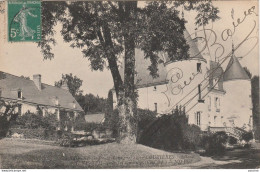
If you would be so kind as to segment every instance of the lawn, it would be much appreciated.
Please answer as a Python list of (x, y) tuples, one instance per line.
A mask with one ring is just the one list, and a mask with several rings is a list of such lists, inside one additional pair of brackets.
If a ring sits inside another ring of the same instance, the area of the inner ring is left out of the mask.
[(0, 142), (0, 168), (25, 169), (29, 168), (33, 169), (52, 168), (76, 168), (80, 169), (85, 168), (139, 168), (170, 167), (197, 162), (201, 160), (198, 154), (190, 153), (172, 153), (137, 144), (133, 145), (123, 145), (116, 143), (112, 143), (100, 145), (82, 147), (78, 148), (70, 148), (55, 146), (47, 142), (32, 140), (6, 139), (2, 139)]

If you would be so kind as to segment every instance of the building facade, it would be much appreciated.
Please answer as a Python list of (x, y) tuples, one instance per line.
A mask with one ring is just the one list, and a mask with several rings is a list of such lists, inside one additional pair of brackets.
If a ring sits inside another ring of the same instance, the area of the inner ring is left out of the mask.
[[(233, 52), (229, 58), (229, 62), (225, 70), (222, 67), (221, 63), (211, 60), (207, 53), (201, 53), (198, 47), (197, 39), (192, 39), (188, 32), (185, 30), (184, 35), (190, 47), (189, 52), (190, 58), (186, 60), (176, 61), (171, 61), (164, 53), (161, 56), (162, 63), (158, 64), (158, 71), (159, 77), (155, 78), (151, 77), (147, 69), (150, 64), (149, 59), (144, 59), (144, 55), (142, 51), (137, 48), (135, 52), (136, 56), (136, 86), (139, 94), (138, 101), (138, 108), (155, 111), (159, 114), (169, 114), (178, 106), (185, 107), (186, 115), (188, 115), (188, 120), (190, 124), (194, 124), (198, 126), (203, 130), (207, 130), (210, 128), (217, 131), (238, 128), (249, 131), (253, 129), (252, 107), (251, 96), (251, 83), (250, 79)], [(117, 104), (115, 92), (112, 88), (113, 98), (113, 106), (115, 109)], [(123, 74), (123, 69), (120, 73)]]
[[(23, 115), (28, 112), (36, 114), (40, 112), (44, 116), (48, 114), (56, 115), (59, 122), (63, 117), (73, 115), (75, 118), (79, 113), (84, 112), (80, 106), (75, 99), (71, 94), (68, 89), (67, 83), (64, 80), (62, 87), (60, 88), (46, 84), (41, 82), (41, 75), (37, 74), (38, 75), (33, 75), (33, 80), (24, 77), (20, 77), (7, 73), (0, 71), (0, 99), (7, 101), (11, 101), (16, 102), (20, 105), (15, 110), (19, 115)], [(5, 107), (1, 107), (0, 111), (4, 113)]]

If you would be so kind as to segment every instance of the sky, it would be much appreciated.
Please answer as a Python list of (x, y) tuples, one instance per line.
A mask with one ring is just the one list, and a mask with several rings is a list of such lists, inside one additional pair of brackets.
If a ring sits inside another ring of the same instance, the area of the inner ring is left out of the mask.
[[(103, 72), (97, 71), (92, 71), (90, 67), (90, 62), (85, 58), (83, 56), (80, 49), (73, 49), (69, 46), (70, 44), (64, 42), (59, 32), (60, 26), (55, 27), (57, 32), (55, 36), (57, 40), (57, 45), (53, 47), (54, 59), (50, 60), (43, 60), (43, 57), (36, 43), (27, 42), (11, 43), (6, 41), (6, 39), (1, 39), (6, 37), (6, 27), (2, 24), (0, 27), (0, 70), (18, 76), (28, 76), (32, 79), (33, 74), (42, 74), (42, 82), (47, 84), (54, 85), (54, 82), (61, 79), (62, 74), (72, 73), (83, 80), (83, 84), (81, 88), (85, 93), (91, 93), (95, 95), (99, 95), (101, 97), (107, 97), (108, 92), (113, 86), (112, 77), (109, 70), (105, 69)], [(248, 68), (253, 75), (259, 75), (259, 59), (258, 45), (254, 48), (253, 48), (258, 40), (258, 16), (253, 14), (246, 16), (244, 22), (238, 25), (233, 36), (233, 42), (235, 46), (243, 40), (253, 27), (254, 22), (255, 20), (257, 25), (250, 37), (254, 37), (245, 42), (242, 46), (237, 49), (235, 53), (237, 57), (244, 56), (240, 61), (241, 65)], [(221, 44), (225, 48), (223, 56), (231, 51), (232, 39), (222, 41), (221, 34), (224, 30), (229, 28), (233, 30), (232, 22), (234, 21), (231, 17), (231, 12), (233, 7), (235, 21), (239, 18), (243, 19), (245, 15), (243, 11), (247, 11), (253, 6), (258, 7), (257, 1), (217, 1), (213, 4), (218, 7), (220, 11), (219, 15), (221, 19), (205, 27), (210, 28), (215, 31), (217, 42)], [(184, 12), (184, 18), (189, 21), (186, 25), (187, 30), (192, 34), (195, 30), (194, 20), (195, 14), (194, 12)], [(0, 21), (2, 22), (6, 21), (6, 16), (0, 14)], [(209, 48), (212, 55), (217, 47), (215, 45)], [(214, 39), (213, 39), (212, 34), (208, 43), (212, 43)], [(258, 8), (254, 11), (258, 14)], [(206, 33), (208, 37), (210, 33)], [(252, 48), (253, 50), (248, 53)]]

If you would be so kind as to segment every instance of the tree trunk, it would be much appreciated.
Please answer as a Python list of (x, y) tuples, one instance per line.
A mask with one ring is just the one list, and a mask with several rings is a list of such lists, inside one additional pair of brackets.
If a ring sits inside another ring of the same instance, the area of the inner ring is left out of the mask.
[(125, 12), (125, 26), (127, 26), (124, 32), (125, 55), (124, 72), (124, 93), (121, 93), (119, 99), (121, 99), (118, 107), (121, 125), (120, 130), (121, 128), (120, 135), (120, 143), (127, 144), (131, 144), (136, 143), (136, 122), (135, 117), (136, 101), (136, 97), (134, 81), (135, 71), (135, 40), (133, 31), (129, 28), (133, 28), (135, 24), (134, 20), (135, 16), (135, 11), (137, 7), (137, 3), (135, 2), (124, 2), (126, 3)]
[[(137, 7), (137, 2), (125, 2), (120, 4), (125, 6), (125, 10), (121, 9), (120, 11), (121, 13), (120, 15), (121, 21), (125, 27), (124, 34), (125, 55), (124, 76), (120, 76), (116, 59), (115, 54), (111, 51), (107, 52), (109, 65), (111, 70), (111, 72), (113, 79), (117, 97), (119, 116), (119, 121), (120, 125), (119, 130), (119, 142), (123, 144), (132, 144), (136, 143), (136, 131), (135, 110), (136, 105), (135, 100), (136, 98), (134, 82), (135, 68), (135, 43), (134, 34), (132, 30), (130, 30), (130, 26), (135, 24), (133, 18), (135, 18), (135, 11)], [(106, 49), (113, 50), (113, 45), (111, 36), (111, 32), (109, 28), (107, 22), (103, 26), (103, 31), (104, 39), (101, 34), (98, 34), (100, 40), (102, 44)], [(125, 77), (123, 82), (122, 77)]]
[(121, 98), (120, 96), (121, 101), (123, 101), (122, 103), (118, 105), (119, 117), (119, 121), (120, 125), (119, 130), (119, 142), (123, 144), (135, 144), (136, 142), (136, 125), (134, 115), (135, 104), (128, 96), (127, 98), (123, 96), (123, 93)]

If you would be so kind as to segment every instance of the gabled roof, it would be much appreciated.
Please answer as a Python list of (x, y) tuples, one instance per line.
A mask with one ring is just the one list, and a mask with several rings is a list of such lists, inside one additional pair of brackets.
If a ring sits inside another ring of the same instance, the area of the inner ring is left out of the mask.
[[(46, 84), (42, 83), (41, 86), (41, 90), (38, 89), (32, 80), (24, 78), (25, 77), (20, 77), (3, 72), (0, 71), (0, 81), (1, 97), (11, 99), (18, 99), (17, 95), (17, 91), (21, 89), (23, 98), (21, 101), (30, 104), (38, 105), (55, 107), (55, 99), (57, 96), (59, 105), (59, 107), (62, 108), (66, 109), (79, 111), (83, 111), (82, 109), (75, 99), (68, 90), (67, 90)], [(74, 108), (73, 106), (75, 102), (76, 107)]]
[(85, 119), (86, 123), (103, 123), (105, 119), (105, 114), (103, 113), (98, 113), (96, 114), (87, 114), (85, 115)]
[(239, 61), (235, 55), (232, 55), (232, 56), (228, 64), (224, 74), (224, 81), (235, 80), (235, 79), (244, 80), (248, 80), (250, 79), (246, 72), (241, 65)]

